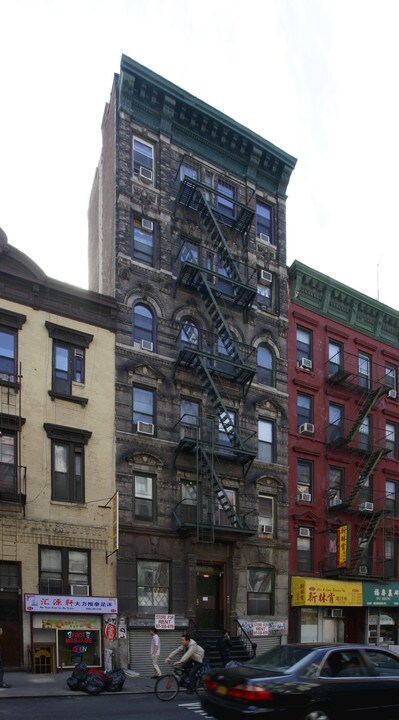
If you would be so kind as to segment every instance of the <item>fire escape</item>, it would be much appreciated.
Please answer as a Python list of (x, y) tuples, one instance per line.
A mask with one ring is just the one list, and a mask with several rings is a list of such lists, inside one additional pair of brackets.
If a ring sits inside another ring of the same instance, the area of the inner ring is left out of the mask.
[(18, 464), (21, 457), (21, 429), (24, 421), (21, 415), (21, 367), (18, 374), (0, 371), (0, 442), (2, 450), (0, 457), (0, 504), (9, 511), (20, 511), (26, 502), (26, 467)]
[(178, 353), (174, 367), (174, 378), (180, 369), (191, 370), (198, 376), (201, 385), (206, 391), (212, 410), (206, 417), (180, 418), (178, 425), (180, 440), (175, 449), (175, 466), (181, 453), (190, 453), (194, 459), (198, 490), (196, 508), (190, 507), (182, 500), (173, 511), (174, 524), (180, 532), (191, 532), (196, 526), (197, 538), (203, 542), (214, 542), (215, 528), (235, 534), (252, 535), (257, 531), (237, 511), (231, 494), (223, 485), (218, 475), (216, 465), (225, 462), (240, 464), (244, 477), (256, 455), (256, 431), (245, 427), (243, 420), (238, 423), (235, 412), (228, 408), (224, 397), (245, 398), (255, 373), (254, 349), (240, 342), (231, 330), (226, 316), (235, 311), (241, 312), (245, 321), (257, 292), (256, 271), (238, 261), (231, 252), (229, 240), (238, 238), (245, 250), (248, 231), (254, 214), (247, 203), (239, 201), (238, 196), (224, 195), (219, 188), (217, 192), (211, 192), (209, 186), (196, 178), (184, 176), (180, 183), (176, 203), (186, 216), (195, 217), (195, 223), (205, 230), (207, 238), (203, 246), (182, 240), (176, 254), (177, 267), (175, 293), (183, 286), (198, 293), (212, 323), (213, 333), (202, 331), (200, 341), (179, 333)]
[[(386, 429), (371, 428), (370, 413), (380, 400), (388, 395), (389, 389), (386, 383), (385, 369), (374, 364), (373, 368), (376, 379), (359, 374), (359, 357), (350, 353), (340, 353), (339, 363), (329, 360), (326, 382), (332, 387), (348, 390), (357, 398), (357, 415), (351, 418), (341, 417), (329, 424), (328, 431), (328, 446), (330, 450), (337, 450), (357, 456), (357, 467), (345, 497), (331, 498), (329, 504), (329, 510), (336, 513), (343, 511), (350, 515), (357, 517), (356, 531), (349, 540), (350, 553), (344, 574), (351, 576), (370, 574), (370, 566), (375, 564), (369, 559), (371, 544), (380, 528), (385, 535), (386, 527), (386, 510), (380, 503), (372, 502), (372, 498), (364, 501), (364, 494), (370, 479), (382, 458), (389, 453), (386, 443)], [(381, 573), (371, 572), (376, 575)]]

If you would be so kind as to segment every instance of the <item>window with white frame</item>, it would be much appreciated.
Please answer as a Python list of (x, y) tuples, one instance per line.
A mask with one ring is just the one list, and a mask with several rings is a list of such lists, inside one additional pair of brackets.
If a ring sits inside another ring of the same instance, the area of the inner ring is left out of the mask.
[(133, 174), (149, 184), (153, 184), (154, 172), (154, 146), (134, 136), (133, 141)]
[(329, 340), (328, 346), (329, 364), (329, 374), (335, 374), (342, 368), (343, 362), (343, 353), (342, 344), (338, 343), (335, 341)]
[(343, 502), (344, 492), (344, 469), (339, 467), (329, 466), (329, 502), (330, 506), (332, 506)]
[(247, 568), (247, 615), (263, 616), (274, 614), (274, 570), (271, 568)]
[(169, 600), (170, 590), (170, 568), (168, 562), (152, 560), (140, 560), (137, 561), (137, 598), (138, 612), (144, 615), (155, 616), (153, 614), (168, 613), (170, 604)]
[(313, 573), (313, 535), (311, 529), (307, 528), (302, 528), (300, 527), (298, 532), (297, 539), (297, 571), (299, 574), (306, 573)]
[(296, 359), (299, 364), (303, 358), (312, 361), (312, 332), (306, 329), (297, 326), (296, 335)]
[(302, 459), (297, 459), (297, 496), (299, 500), (309, 501), (312, 499), (313, 485), (313, 462)]
[(385, 368), (385, 382), (386, 386), (390, 389), (388, 396), (392, 399), (397, 399), (397, 367), (394, 365), (386, 363)]
[(366, 416), (363, 420), (359, 427), (358, 438), (359, 448), (363, 450), (369, 451), (371, 444), (371, 420), (370, 416)]
[(67, 595), (71, 594), (71, 585), (75, 588), (74, 594), (78, 594), (79, 585), (82, 589), (82, 594), (89, 594), (86, 589), (89, 584), (90, 574), (90, 552), (86, 550), (40, 546), (39, 551), (39, 591), (44, 594), (57, 595)]
[(369, 389), (371, 386), (371, 360), (370, 356), (364, 353), (360, 352), (358, 354), (358, 381), (360, 386)]
[(155, 328), (154, 316), (153, 312), (148, 306), (141, 303), (136, 303), (133, 308), (133, 342), (144, 349), (150, 350), (154, 350), (155, 339), (154, 326)]
[(263, 344), (258, 346), (257, 351), (257, 383), (270, 386), (274, 386), (274, 355), (268, 346)]
[(17, 435), (15, 431), (3, 429), (0, 435), (0, 494), (10, 495), (17, 493)]
[(397, 456), (396, 450), (397, 446), (397, 425), (391, 422), (386, 422), (386, 427), (385, 431), (386, 435), (386, 440), (385, 445), (389, 452), (389, 456), (393, 458)]
[(4, 380), (8, 382), (15, 382), (16, 374), (17, 374), (16, 365), (17, 331), (5, 329), (0, 329), (0, 380)]
[(397, 483), (392, 480), (386, 480), (385, 485), (385, 507), (386, 511), (395, 516), (396, 516), (397, 512)]
[(135, 217), (133, 221), (132, 240), (133, 245), (132, 250), (132, 255), (133, 259), (146, 264), (152, 266), (154, 261), (154, 227), (153, 222), (140, 217)]
[(258, 459), (269, 463), (273, 463), (275, 454), (274, 445), (274, 422), (270, 420), (260, 419), (258, 422)]
[(260, 240), (274, 244), (273, 230), (272, 215), (272, 208), (264, 203), (258, 201), (256, 204), (256, 235)]
[(134, 516), (136, 519), (149, 520), (153, 520), (155, 504), (154, 501), (154, 486), (155, 482), (154, 478), (155, 477), (137, 473), (134, 477)]
[(258, 500), (259, 506), (258, 533), (272, 535), (274, 534), (274, 497), (259, 492)]

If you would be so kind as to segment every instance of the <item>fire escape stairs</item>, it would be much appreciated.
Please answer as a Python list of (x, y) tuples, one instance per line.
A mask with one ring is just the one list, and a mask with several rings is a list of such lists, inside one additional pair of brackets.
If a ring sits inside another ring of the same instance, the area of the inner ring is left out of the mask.
[(368, 548), (378, 528), (384, 513), (381, 511), (374, 512), (367, 518), (359, 529), (357, 536), (358, 539), (362, 538), (360, 543), (351, 555), (350, 565), (348, 569), (349, 573), (353, 573), (363, 556), (365, 556)]
[(343, 438), (343, 444), (346, 444), (350, 442), (362, 424), (365, 418), (369, 413), (376, 403), (383, 395), (387, 393), (387, 387), (384, 385), (380, 385), (374, 390), (368, 393), (367, 393), (365, 401), (359, 411), (358, 417), (353, 424), (348, 434)]
[(346, 506), (351, 506), (357, 497), (367, 481), (375, 469), (381, 458), (384, 455), (388, 452), (386, 449), (380, 449), (373, 452), (367, 457), (364, 467), (360, 471), (357, 481), (353, 487), (347, 499), (344, 504)]
[(204, 448), (200, 448), (200, 465), (203, 478), (208, 479), (213, 492), (214, 497), (220, 507), (225, 513), (232, 527), (243, 529), (245, 528), (241, 519), (237, 514), (234, 508), (230, 502), (221, 482), (213, 467), (213, 464), (208, 452)]

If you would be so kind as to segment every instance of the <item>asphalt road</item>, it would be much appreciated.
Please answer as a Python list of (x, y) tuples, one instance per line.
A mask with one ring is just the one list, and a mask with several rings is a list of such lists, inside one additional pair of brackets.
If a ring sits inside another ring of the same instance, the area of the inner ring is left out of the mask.
[(71, 720), (71, 718), (84, 718), (84, 720), (136, 720), (194, 720), (198, 718), (206, 720), (212, 718), (203, 711), (197, 698), (192, 699), (181, 692), (175, 700), (168, 702), (159, 701), (155, 696), (150, 694), (121, 696), (117, 694), (103, 694), (96, 696), (55, 697), (39, 698), (0, 699), (0, 714), (1, 720), (55, 720)]

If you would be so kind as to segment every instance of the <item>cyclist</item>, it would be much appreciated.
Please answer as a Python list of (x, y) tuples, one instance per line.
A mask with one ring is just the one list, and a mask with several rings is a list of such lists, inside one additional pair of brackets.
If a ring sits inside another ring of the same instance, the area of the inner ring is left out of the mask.
[(168, 657), (166, 657), (165, 662), (170, 662), (172, 658), (181, 653), (182, 657), (173, 664), (177, 666), (183, 666), (188, 678), (188, 687), (187, 692), (191, 694), (194, 692), (194, 680), (197, 672), (202, 666), (205, 652), (203, 648), (199, 645), (187, 634), (183, 634), (181, 637), (181, 646), (170, 653)]

